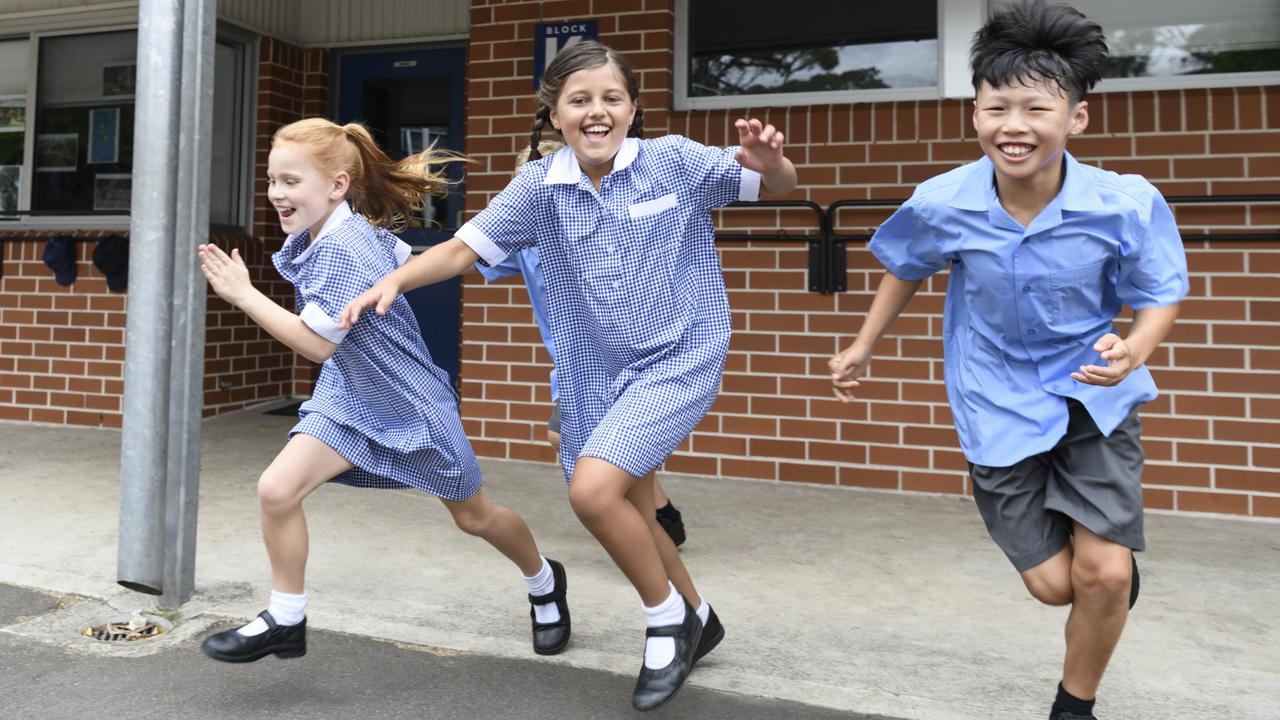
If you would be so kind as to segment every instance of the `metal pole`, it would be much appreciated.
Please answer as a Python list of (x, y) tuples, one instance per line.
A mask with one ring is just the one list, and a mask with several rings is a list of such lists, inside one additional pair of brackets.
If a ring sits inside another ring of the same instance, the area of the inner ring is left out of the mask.
[(160, 594), (163, 590), (165, 489), (168, 437), (171, 310), (173, 303), (173, 241), (176, 188), (174, 181), (178, 152), (178, 87), (182, 25), (181, 0), (140, 0), (139, 14), (133, 168), (127, 313), (117, 577), (119, 584), (144, 593)]
[(173, 242), (174, 257), (172, 338), (169, 401), (168, 470), (165, 498), (164, 567), (161, 607), (176, 608), (191, 597), (194, 581), (200, 458), (200, 424), (202, 416), (206, 285), (198, 270), (195, 246), (208, 240), (213, 88), (215, 61), (216, 0), (183, 0), (183, 16), (180, 134), (176, 180), (177, 188)]

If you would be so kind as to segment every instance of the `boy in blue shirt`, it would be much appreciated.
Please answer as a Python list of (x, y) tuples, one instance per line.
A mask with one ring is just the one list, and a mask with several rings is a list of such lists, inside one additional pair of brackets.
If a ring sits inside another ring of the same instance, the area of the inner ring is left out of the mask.
[[(997, 12), (975, 36), (971, 56), (976, 97), (972, 120), (985, 158), (926, 181), (874, 235), (869, 248), (888, 269), (854, 343), (829, 362), (836, 397), (850, 402), (878, 341), (927, 277), (950, 266), (943, 330), (946, 387), (955, 425), (971, 471), (975, 500), (992, 537), (1009, 558), (1033, 596), (1048, 605), (1072, 605), (1066, 628), (1066, 658), (1050, 720), (1091, 720), (1095, 693), (1139, 588), (1133, 551), (1143, 550), (1139, 405), (1157, 396), (1146, 362), (1170, 329), (1188, 287), (1185, 256), (1172, 215), (1158, 191), (1141, 176), (1115, 174), (1077, 163), (1065, 150), (1068, 138), (1085, 130), (1089, 118), (1085, 93), (1098, 81), (1107, 51), (1101, 28), (1070, 7), (1024, 1)], [(1123, 338), (1112, 322), (1125, 304), (1134, 311), (1134, 321)]]

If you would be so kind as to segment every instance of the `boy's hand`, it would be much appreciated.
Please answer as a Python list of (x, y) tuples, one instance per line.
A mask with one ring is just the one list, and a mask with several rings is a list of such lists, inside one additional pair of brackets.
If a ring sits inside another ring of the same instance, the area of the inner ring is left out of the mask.
[(739, 143), (740, 147), (734, 157), (742, 166), (767, 176), (783, 167), (784, 159), (782, 148), (784, 137), (772, 124), (764, 125), (757, 119), (753, 118), (749, 120), (740, 118), (734, 123), (740, 134)]
[(339, 329), (348, 329), (356, 324), (361, 313), (373, 307), (378, 315), (385, 315), (399, 294), (399, 290), (395, 283), (385, 278), (369, 289), (362, 293), (347, 304), (340, 315), (338, 325)]
[(1072, 373), (1071, 377), (1081, 383), (1100, 386), (1115, 386), (1125, 379), (1137, 366), (1136, 360), (1124, 340), (1112, 333), (1108, 333), (1094, 343), (1093, 350), (1100, 353), (1100, 357), (1107, 362), (1107, 366), (1087, 365), (1081, 366), (1078, 372)]
[(871, 359), (871, 353), (869, 349), (861, 347), (856, 342), (828, 361), (832, 376), (833, 392), (836, 398), (847, 404), (854, 400), (853, 389), (860, 385), (857, 378), (864, 374)]
[(216, 294), (232, 305), (239, 308), (252, 294), (254, 290), (247, 268), (237, 249), (233, 249), (230, 256), (213, 244), (202, 244), (197, 247), (202, 272)]

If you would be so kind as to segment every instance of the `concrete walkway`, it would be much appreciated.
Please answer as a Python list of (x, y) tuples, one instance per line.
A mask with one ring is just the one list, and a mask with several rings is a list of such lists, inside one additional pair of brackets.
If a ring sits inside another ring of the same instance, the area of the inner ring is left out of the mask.
[[(1060, 671), (1065, 610), (1036, 604), (988, 537), (971, 502), (958, 499), (668, 475), (663, 482), (685, 516), (690, 536), (682, 553), (697, 583), (727, 625), (727, 640), (694, 672), (690, 686), (910, 720), (1021, 720), (1045, 717)], [(91, 656), (148, 656), (204, 635), (214, 623), (253, 616), (264, 607), (270, 574), (257, 529), (255, 479), (282, 444), (292, 419), (245, 411), (205, 422), (196, 596), (182, 608), (173, 634), (124, 649), (77, 637), (82, 622), (150, 605), (152, 600), (115, 585), (120, 436), (114, 431), (0, 424), (0, 582), (88, 599), (1, 627), (1, 633)], [(1097, 715), (1105, 720), (1275, 718), (1280, 682), (1280, 525), (1247, 521), (1148, 515), (1148, 551), (1140, 556), (1144, 589), (1100, 692)], [(328, 486), (307, 501), (311, 538), (309, 626), (370, 638), (505, 659), (530, 660), (526, 594), (516, 569), (481, 541), (456, 531), (442, 506), (425, 494)], [(558, 467), (486, 460), (486, 488), (493, 499), (525, 515), (545, 554), (564, 561), (569, 573), (575, 637), (568, 653), (540, 661), (580, 671), (585, 684), (599, 671), (633, 677), (641, 655), (643, 619), (635, 592), (570, 512)], [(616, 699), (617, 717), (631, 716), (625, 689)], [(324, 651), (328, 636), (318, 633), (306, 662)], [(678, 697), (666, 716), (685, 718)]]

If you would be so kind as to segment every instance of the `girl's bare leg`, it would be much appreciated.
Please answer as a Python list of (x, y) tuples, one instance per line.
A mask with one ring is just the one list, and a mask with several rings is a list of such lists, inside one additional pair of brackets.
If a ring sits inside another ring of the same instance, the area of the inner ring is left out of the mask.
[(309, 548), (309, 540), (302, 502), (310, 493), (334, 477), (352, 468), (352, 464), (327, 445), (312, 436), (300, 433), (293, 436), (260, 477), (258, 487), (261, 529), (272, 568), (272, 583), (275, 590), (291, 594), (301, 594), (305, 588), (305, 569)]
[(654, 489), (658, 484), (654, 472), (650, 473), (635, 482), (627, 494), (627, 498), (643, 518), (647, 519), (650, 533), (661, 558), (664, 570), (668, 578), (695, 609), (702, 603), (672, 539), (657, 521), (654, 505), (655, 494)]
[(638, 592), (643, 603), (649, 607), (656, 607), (669, 597), (668, 576), (650, 525), (653, 521), (652, 487), (646, 484), (647, 498), (639, 501), (644, 505), (644, 511), (630, 500), (628, 495), (638, 480), (620, 468), (599, 458), (581, 457), (577, 462), (569, 487), (570, 504), (582, 523), (604, 548)]
[(511, 510), (493, 503), (481, 489), (465, 501), (440, 500), (451, 514), (456, 525), (464, 532), (482, 538), (519, 567), (524, 576), (532, 577), (541, 570), (543, 561), (530, 530), (520, 515)]
[(653, 480), (653, 498), (655, 509), (666, 505), (669, 503), (669, 499), (660, 483), (653, 476), (652, 472), (648, 477)]

